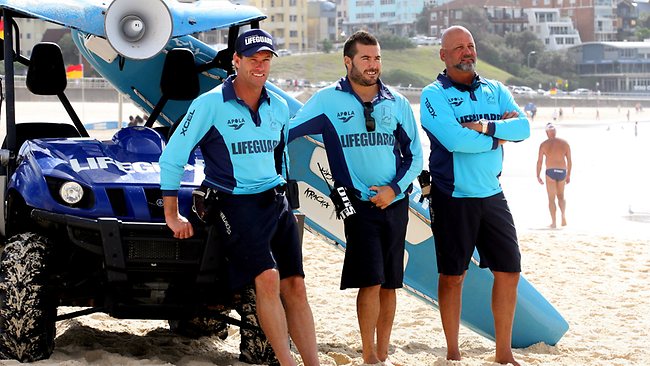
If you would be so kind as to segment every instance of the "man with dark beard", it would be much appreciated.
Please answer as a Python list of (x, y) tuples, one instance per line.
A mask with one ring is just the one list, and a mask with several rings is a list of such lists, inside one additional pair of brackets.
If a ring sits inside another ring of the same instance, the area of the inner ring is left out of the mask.
[[(358, 288), (357, 311), (362, 343), (363, 362), (368, 365), (392, 365), (387, 357), (396, 305), (396, 289), (402, 287), (405, 240), (411, 184), (422, 169), (423, 160), (417, 125), (407, 99), (380, 81), (381, 67), (380, 47), (375, 37), (362, 30), (352, 35), (344, 44), (344, 64), (348, 75), (334, 84), (319, 91), (307, 102), (290, 122), (289, 141), (303, 135), (322, 134), (335, 189), (330, 197), (339, 202), (337, 213), (344, 221), (346, 240), (346, 251), (341, 280), (341, 289)], [(345, 200), (336, 192), (343, 192), (353, 207), (344, 207)]]
[(474, 71), (477, 55), (474, 40), (470, 32), (464, 27), (452, 26), (443, 33), (439, 58), (446, 64), (446, 70), (438, 76), (437, 80), (424, 89), (421, 96), (421, 123), (431, 142), (429, 165), (431, 176), (430, 209), (439, 276), (439, 306), (443, 328), (447, 343), (447, 360), (461, 360), (458, 342), (463, 281), (475, 247), (480, 255), (480, 266), (491, 270), (494, 275), (492, 302), (496, 340), (496, 362), (519, 365), (514, 359), (511, 348), (512, 329), (520, 270), (520, 255), (514, 222), (499, 182), (502, 167), (505, 141), (518, 141), (528, 138), (530, 134), (529, 122), (506, 87), (499, 82), (482, 78)]

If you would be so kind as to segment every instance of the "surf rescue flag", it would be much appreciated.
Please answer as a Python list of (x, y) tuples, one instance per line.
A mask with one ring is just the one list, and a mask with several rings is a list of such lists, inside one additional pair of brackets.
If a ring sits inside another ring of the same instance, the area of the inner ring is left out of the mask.
[(71, 65), (66, 68), (66, 75), (68, 79), (75, 79), (82, 78), (83, 76), (83, 64), (78, 64), (76, 65)]

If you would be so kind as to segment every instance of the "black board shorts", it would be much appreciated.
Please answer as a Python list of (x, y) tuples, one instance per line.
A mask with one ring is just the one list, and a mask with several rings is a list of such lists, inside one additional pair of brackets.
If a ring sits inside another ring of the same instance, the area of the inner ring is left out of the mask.
[(218, 241), (225, 253), (230, 284), (233, 289), (238, 289), (253, 282), (258, 275), (267, 270), (277, 268), (282, 279), (297, 275), (304, 277), (304, 272), (302, 262), (302, 249), (300, 245), (297, 222), (289, 206), (285, 195), (274, 189), (257, 194), (243, 195), (235, 195), (219, 193), (215, 221), (215, 226), (219, 232)]
[(516, 232), (513, 219), (503, 192), (484, 198), (460, 198), (452, 197), (441, 192), (432, 183), (430, 199), (431, 226), (435, 242), (438, 272), (447, 275), (462, 275), (468, 268), (475, 247), (480, 255), (480, 267), (501, 272), (521, 272), (521, 259)]
[(393, 203), (385, 209), (376, 208), (370, 201), (362, 201), (352, 195), (348, 195), (356, 213), (348, 217), (344, 221), (346, 241), (346, 249), (341, 279), (340, 289), (368, 287), (378, 285), (387, 289), (394, 289), (403, 287), (405, 239), (408, 221), (408, 213), (409, 203), (406, 197)]

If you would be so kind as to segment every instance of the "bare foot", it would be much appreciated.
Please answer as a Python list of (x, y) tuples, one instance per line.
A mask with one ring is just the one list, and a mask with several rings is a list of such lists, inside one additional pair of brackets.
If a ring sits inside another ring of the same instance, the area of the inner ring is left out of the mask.
[(562, 220), (562, 224), (561, 224), (562, 226), (566, 226), (567, 224), (566, 218), (563, 217)]
[(514, 358), (512, 355), (511, 356), (506, 358), (507, 359), (501, 360), (495, 359), (495, 363), (496, 362), (500, 364), (506, 364), (516, 366), (521, 366)]
[(459, 351), (457, 350), (452, 352), (451, 350), (448, 350), (447, 355), (447, 360), (460, 361), (461, 359), (461, 355)]
[(556, 228), (556, 223), (551, 223), (549, 226), (549, 228), (554, 228), (552, 229)]

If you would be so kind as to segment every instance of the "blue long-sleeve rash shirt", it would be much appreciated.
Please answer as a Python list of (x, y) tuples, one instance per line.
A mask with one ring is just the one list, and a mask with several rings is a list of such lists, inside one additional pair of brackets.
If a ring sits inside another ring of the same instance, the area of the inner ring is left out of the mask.
[(164, 195), (175, 195), (180, 186), (181, 179), (190, 153), (199, 145), (205, 161), (205, 176), (204, 184), (221, 191), (234, 194), (253, 194), (262, 192), (284, 183), (284, 178), (278, 173), (279, 167), (278, 158), (284, 150), (288, 135), (289, 110), (286, 101), (275, 93), (264, 88), (261, 95), (257, 114), (253, 111), (241, 100), (236, 96), (232, 82), (235, 77), (230, 77), (217, 87), (203, 94), (193, 101), (186, 115), (174, 133), (160, 158), (161, 178), (161, 189)]
[[(429, 165), (432, 181), (441, 191), (454, 197), (471, 197), (482, 198), (491, 196), (502, 191), (499, 180), (502, 169), (503, 157), (503, 146), (499, 146), (499, 140), (520, 141), (530, 137), (530, 126), (524, 112), (519, 108), (511, 94), (503, 84), (477, 76), (472, 86), (465, 86), (454, 83), (444, 73), (439, 75), (436, 81), (424, 88), (421, 97), (421, 123), (431, 142), (431, 150)], [(489, 121), (486, 135), (460, 126), (464, 122), (473, 122), (482, 119)], [(519, 117), (502, 120), (502, 114), (513, 111), (519, 112)]]
[(369, 190), (371, 186), (390, 186), (396, 194), (396, 200), (402, 198), (410, 188), (412, 182), (421, 171), (423, 163), (422, 150), (416, 122), (408, 100), (398, 93), (380, 83), (380, 91), (372, 102), (373, 108), (372, 116), (377, 124), (374, 132), (367, 131), (362, 101), (353, 91), (347, 78), (342, 78), (340, 81), (317, 92), (297, 113), (290, 122), (289, 141), (301, 136), (321, 134), (324, 142), (331, 171), (336, 185), (354, 189), (355, 193), (363, 200), (367, 200), (376, 193)]

